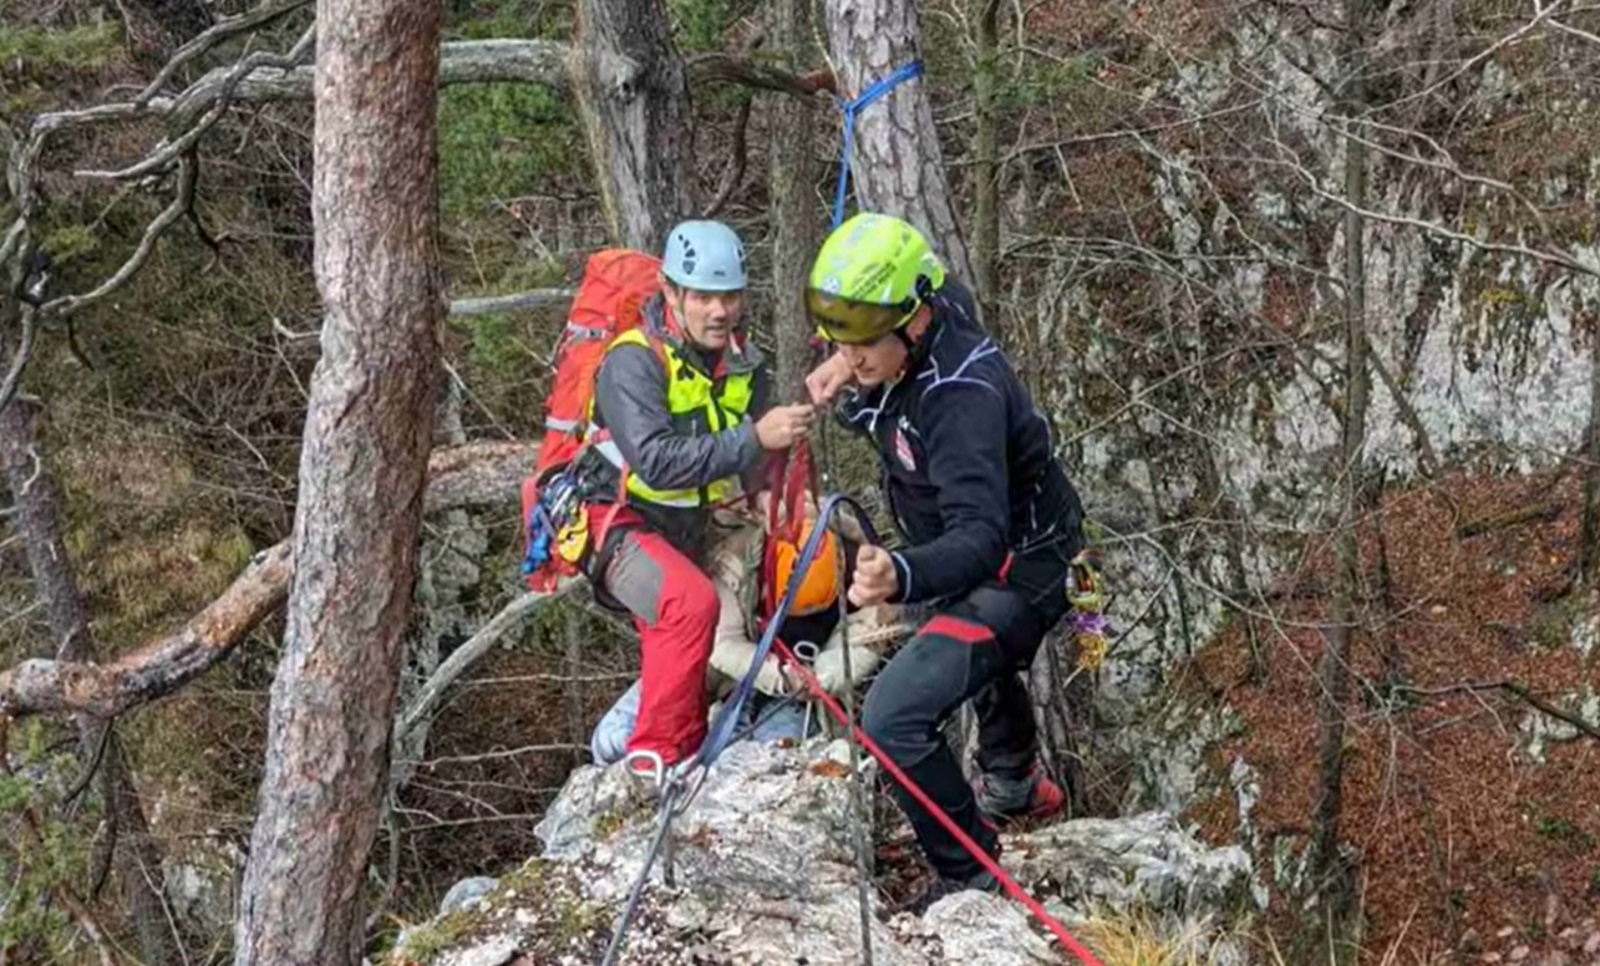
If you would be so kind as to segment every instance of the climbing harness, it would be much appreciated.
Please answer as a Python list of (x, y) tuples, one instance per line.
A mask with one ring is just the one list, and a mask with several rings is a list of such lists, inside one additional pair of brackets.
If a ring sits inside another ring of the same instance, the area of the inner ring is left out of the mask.
[(853, 100), (837, 99), (843, 118), (843, 148), (833, 214), (833, 227), (837, 228), (843, 221), (851, 154), (853, 149), (855, 118), (862, 110), (887, 94), (902, 82), (921, 75), (923, 68), (921, 60), (914, 60), (874, 83)]

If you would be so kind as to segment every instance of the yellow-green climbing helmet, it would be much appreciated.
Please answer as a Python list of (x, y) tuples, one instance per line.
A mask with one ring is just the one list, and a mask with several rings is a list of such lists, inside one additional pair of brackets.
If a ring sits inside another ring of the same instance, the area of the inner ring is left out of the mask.
[(905, 220), (882, 214), (860, 213), (844, 222), (826, 238), (814, 263), (807, 293), (807, 307), (822, 337), (834, 342), (869, 343), (909, 323), (926, 294), (943, 286), (946, 271), (923, 235)]

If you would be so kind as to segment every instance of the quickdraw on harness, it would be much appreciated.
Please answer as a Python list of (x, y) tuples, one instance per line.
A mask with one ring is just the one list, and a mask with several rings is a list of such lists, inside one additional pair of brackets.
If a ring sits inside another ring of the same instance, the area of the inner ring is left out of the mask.
[(1067, 599), (1073, 610), (1071, 629), (1078, 651), (1077, 665), (1080, 670), (1094, 673), (1101, 668), (1109, 648), (1108, 637), (1110, 627), (1104, 615), (1104, 594), (1103, 581), (1093, 552), (1085, 551), (1079, 553), (1071, 563), (1067, 586)]
[(576, 567), (588, 542), (587, 514), (583, 512), (580, 483), (574, 459), (543, 483), (527, 521), (526, 550), (519, 572), (527, 579), (557, 559)]

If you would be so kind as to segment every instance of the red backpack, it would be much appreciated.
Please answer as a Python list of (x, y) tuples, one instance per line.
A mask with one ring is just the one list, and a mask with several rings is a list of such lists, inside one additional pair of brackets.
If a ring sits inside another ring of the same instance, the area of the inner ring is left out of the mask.
[(559, 577), (577, 572), (570, 562), (552, 550), (561, 522), (559, 513), (552, 514), (552, 502), (563, 504), (561, 510), (570, 511), (572, 479), (562, 472), (581, 451), (597, 372), (611, 341), (619, 334), (642, 324), (644, 304), (660, 290), (659, 258), (623, 247), (595, 252), (588, 260), (555, 353), (555, 375), (545, 402), (545, 431), (532, 473), (524, 480), (521, 488), (525, 549), (522, 571), (531, 590), (551, 591)]

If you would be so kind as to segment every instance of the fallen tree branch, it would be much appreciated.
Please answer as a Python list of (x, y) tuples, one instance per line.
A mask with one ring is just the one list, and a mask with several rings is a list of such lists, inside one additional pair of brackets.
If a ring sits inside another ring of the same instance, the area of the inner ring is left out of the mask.
[(504, 295), (452, 300), (448, 307), (448, 314), (452, 316), (469, 316), (563, 304), (570, 301), (575, 294), (575, 288), (546, 288), (531, 290)]
[(784, 93), (803, 98), (809, 98), (820, 92), (837, 93), (837, 81), (831, 70), (822, 69), (798, 75), (736, 55), (716, 52), (697, 55), (687, 61), (686, 68), (700, 81), (719, 81), (737, 83), (748, 87)]
[[(284, 603), (293, 570), (292, 547), (285, 540), (260, 553), (226, 591), (174, 634), (153, 640), (133, 652), (107, 664), (39, 659), (25, 661), (0, 675), (0, 714), (19, 718), (36, 714), (81, 713), (104, 719), (172, 693), (229, 656), (246, 635)], [(430, 480), (425, 496), (426, 509), (504, 504), (517, 499), (518, 483), (532, 463), (536, 447), (521, 443), (476, 443), (436, 451), (430, 459)]]
[(1496, 690), (1502, 690), (1520, 699), (1542, 713), (1566, 723), (1590, 737), (1600, 741), (1600, 727), (1587, 721), (1579, 715), (1561, 708), (1542, 697), (1533, 693), (1526, 685), (1514, 678), (1482, 682), (1471, 682), (1435, 688), (1424, 688), (1412, 686), (1403, 686), (1396, 688), (1397, 692), (1421, 696), (1435, 696)]
[(458, 679), (462, 673), (505, 636), (521, 628), (532, 613), (547, 600), (563, 595), (572, 587), (572, 581), (564, 581), (551, 593), (526, 593), (515, 598), (485, 623), (471, 638), (451, 652), (448, 658), (439, 665), (400, 716), (395, 728), (395, 745), (437, 708), (446, 689)]
[(1551, 522), (1559, 518), (1566, 508), (1562, 503), (1554, 502), (1530, 505), (1460, 524), (1456, 529), (1456, 536), (1463, 539), (1479, 536), (1498, 530), (1535, 522)]

